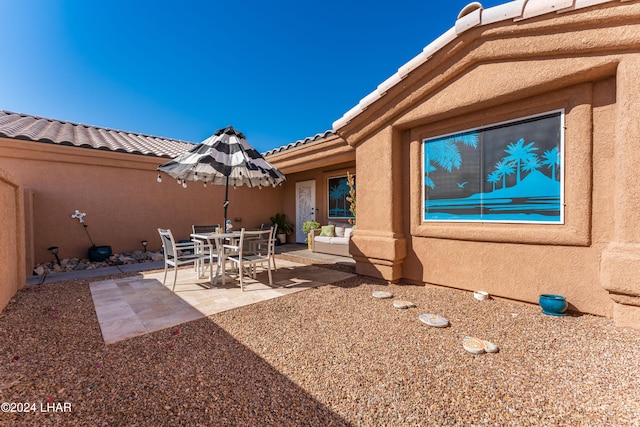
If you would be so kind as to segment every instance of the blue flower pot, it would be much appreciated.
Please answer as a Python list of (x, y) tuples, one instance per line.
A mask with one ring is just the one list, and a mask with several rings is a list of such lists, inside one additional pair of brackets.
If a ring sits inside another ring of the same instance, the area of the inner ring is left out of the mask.
[(551, 294), (541, 294), (539, 297), (539, 305), (541, 306), (543, 314), (554, 316), (564, 316), (567, 308), (568, 304), (565, 297), (561, 295)]
[(91, 262), (101, 262), (108, 258), (112, 255), (112, 250), (111, 246), (94, 246), (89, 248), (88, 255), (89, 253), (89, 258)]

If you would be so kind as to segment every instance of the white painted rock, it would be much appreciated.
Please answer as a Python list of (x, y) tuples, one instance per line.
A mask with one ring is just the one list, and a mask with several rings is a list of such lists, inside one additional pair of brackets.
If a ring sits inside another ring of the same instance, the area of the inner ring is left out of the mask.
[(463, 338), (463, 348), (467, 351), (473, 354), (480, 354), (485, 352), (485, 348), (484, 341), (477, 338), (467, 336)]
[(434, 327), (441, 327), (439, 328), (445, 327), (449, 325), (449, 321), (441, 315), (426, 313), (428, 314), (422, 314), (419, 316), (419, 320), (427, 325)]
[(409, 301), (401, 300), (394, 300), (393, 304), (394, 308), (401, 309), (407, 309), (413, 307), (415, 307), (415, 304)]
[(498, 346), (495, 344), (486, 340), (483, 340), (484, 348), (484, 350), (488, 353), (497, 353), (499, 350)]
[(373, 297), (381, 299), (387, 299), (392, 297), (393, 296), (392, 293), (391, 293), (387, 291), (375, 291), (372, 293)]

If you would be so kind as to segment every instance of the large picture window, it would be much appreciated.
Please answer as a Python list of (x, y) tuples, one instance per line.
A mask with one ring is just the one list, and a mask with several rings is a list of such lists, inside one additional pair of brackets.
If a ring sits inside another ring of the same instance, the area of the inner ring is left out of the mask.
[[(350, 189), (346, 175), (342, 176), (328, 178), (327, 184), (328, 198), (328, 219), (346, 219), (355, 218), (351, 210), (351, 204), (347, 198), (349, 195)], [(353, 175), (354, 179), (353, 183), (355, 189), (355, 175)]]
[(423, 140), (423, 173), (424, 221), (466, 221), (536, 223), (563, 223), (563, 111), (555, 111), (540, 115)]

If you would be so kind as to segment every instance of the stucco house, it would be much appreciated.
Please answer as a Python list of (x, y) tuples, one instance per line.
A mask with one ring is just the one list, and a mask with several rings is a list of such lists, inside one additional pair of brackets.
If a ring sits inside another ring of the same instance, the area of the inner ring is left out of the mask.
[[(345, 173), (355, 156), (357, 179), (358, 226), (350, 247), (359, 273), (394, 281), (434, 284), (468, 290), (484, 290), (496, 296), (536, 303), (540, 294), (551, 292), (566, 295), (572, 310), (614, 318), (617, 325), (640, 328), (640, 265), (639, 190), (634, 175), (640, 163), (640, 152), (634, 143), (640, 139), (640, 91), (635, 79), (640, 73), (640, 4), (636, 1), (571, 1), (534, 0), (509, 2), (486, 10), (477, 2), (464, 8), (452, 28), (431, 43), (333, 124), (333, 133), (343, 139), (353, 151), (336, 143), (329, 157), (346, 161), (338, 168), (316, 169), (306, 160), (324, 161), (319, 144), (308, 159), (305, 146), (270, 153), (272, 163), (290, 166), (289, 184), (314, 179), (327, 192), (326, 177)], [(298, 199), (290, 185), (284, 199), (291, 210)], [(318, 204), (329, 198), (323, 193)]]
[[(360, 273), (417, 283), (429, 283), (470, 290), (481, 289), (495, 295), (535, 303), (540, 293), (552, 292), (565, 295), (574, 310), (612, 317), (619, 326), (640, 327), (640, 189), (635, 178), (640, 165), (640, 86), (636, 83), (640, 70), (640, 1), (529, 0), (511, 2), (485, 10), (476, 2), (463, 10), (453, 28), (438, 38), (333, 124), (333, 130), (356, 149), (358, 188), (358, 220), (351, 251)], [(497, 168), (503, 170), (502, 177), (491, 176)]]
[[(638, 225), (640, 190), (634, 176), (640, 165), (640, 86), (640, 2), (596, 0), (520, 0), (485, 9), (477, 2), (463, 8), (451, 29), (427, 45), (425, 49), (333, 123), (333, 130), (266, 152), (267, 159), (287, 175), (287, 183), (268, 192), (264, 201), (268, 215), (281, 210), (299, 225), (310, 211), (321, 224), (341, 216), (332, 210), (330, 189), (350, 171), (357, 176), (357, 229), (350, 242), (350, 254), (355, 258), (357, 272), (394, 282), (423, 283), (469, 290), (484, 290), (495, 296), (536, 304), (539, 294), (550, 292), (565, 295), (573, 310), (613, 318), (617, 325), (640, 328), (640, 229)], [(78, 162), (79, 148), (51, 144), (44, 146), (36, 137), (21, 139), (1, 137), (0, 169), (5, 169), (3, 188), (25, 187), (26, 251), (35, 237), (60, 226), (77, 207), (97, 217), (89, 220), (115, 230), (124, 225), (143, 232), (123, 239), (122, 244), (134, 245), (143, 233), (146, 238), (157, 224), (175, 221), (182, 228), (205, 218), (202, 213), (219, 207), (222, 196), (214, 189), (200, 189), (196, 199), (175, 185), (159, 188), (153, 179), (155, 167), (164, 160), (161, 154), (123, 148), (122, 152), (91, 145)], [(31, 227), (28, 212), (53, 208), (60, 199), (64, 201), (51, 218)], [(119, 221), (98, 213), (107, 206), (139, 219)], [(105, 203), (96, 202), (90, 189), (99, 186), (107, 192)], [(242, 215), (242, 202), (237, 202), (242, 223), (250, 226), (263, 219)], [(45, 169), (42, 152), (62, 165), (53, 170)], [(33, 251), (37, 259), (49, 244), (40, 243)], [(16, 165), (18, 161), (34, 169), (30, 176)], [(150, 145), (175, 146), (179, 141), (154, 142)], [(157, 201), (166, 197), (178, 201), (170, 206)], [(132, 205), (130, 197), (143, 198)], [(303, 241), (295, 234), (289, 241)], [(110, 185), (100, 184), (106, 175)], [(63, 238), (53, 232), (51, 240)], [(39, 183), (45, 175), (49, 184)], [(86, 182), (86, 188), (72, 186)], [(117, 235), (109, 236), (112, 245)]]

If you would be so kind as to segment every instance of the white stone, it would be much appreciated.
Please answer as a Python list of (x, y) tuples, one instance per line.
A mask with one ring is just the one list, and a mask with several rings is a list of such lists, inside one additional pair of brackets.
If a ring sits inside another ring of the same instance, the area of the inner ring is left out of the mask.
[(477, 338), (467, 336), (463, 338), (463, 348), (467, 351), (473, 354), (480, 354), (485, 352), (485, 348), (484, 341)]
[(489, 341), (485, 340), (483, 340), (484, 346), (484, 350), (488, 353), (496, 353), (499, 351), (499, 347), (495, 344)]
[(419, 320), (429, 326), (436, 327), (441, 327), (439, 328), (445, 327), (449, 325), (449, 321), (441, 315), (427, 313), (419, 315)]
[(373, 297), (381, 299), (387, 299), (392, 297), (393, 296), (392, 293), (391, 293), (387, 291), (374, 291), (372, 294)]
[(415, 307), (415, 304), (409, 301), (401, 300), (396, 300), (393, 302), (393, 306), (398, 309), (407, 309), (413, 307)]

